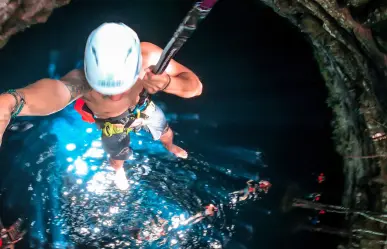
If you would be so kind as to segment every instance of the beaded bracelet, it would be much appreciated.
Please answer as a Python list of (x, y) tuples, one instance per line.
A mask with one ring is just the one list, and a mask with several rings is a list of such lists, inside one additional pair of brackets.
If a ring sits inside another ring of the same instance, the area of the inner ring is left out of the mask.
[[(11, 118), (13, 118), (17, 117), (23, 108), (26, 102), (24, 98), (20, 93), (13, 89), (9, 89), (11, 90), (8, 90), (4, 93), (10, 94), (15, 98), (16, 102), (16, 104), (11, 114)], [(18, 97), (20, 98), (20, 102), (19, 103)]]

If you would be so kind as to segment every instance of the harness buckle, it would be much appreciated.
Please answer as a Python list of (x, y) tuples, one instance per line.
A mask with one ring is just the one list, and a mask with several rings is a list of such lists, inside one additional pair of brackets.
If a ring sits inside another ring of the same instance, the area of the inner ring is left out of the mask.
[(140, 118), (141, 116), (141, 112), (138, 108), (136, 111), (132, 113), (129, 117), (127, 117), (122, 120), (124, 124), (113, 124), (110, 122), (106, 122), (105, 121), (104, 126), (102, 129), (103, 134), (107, 137), (110, 137), (114, 135), (119, 134), (126, 132), (127, 134), (133, 130), (133, 128), (130, 128), (130, 126), (135, 120)]
[(109, 122), (105, 122), (102, 130), (103, 134), (107, 137), (110, 137), (114, 135), (124, 133), (124, 132), (128, 133), (133, 129), (131, 128), (125, 128), (124, 125), (120, 124), (113, 124)]

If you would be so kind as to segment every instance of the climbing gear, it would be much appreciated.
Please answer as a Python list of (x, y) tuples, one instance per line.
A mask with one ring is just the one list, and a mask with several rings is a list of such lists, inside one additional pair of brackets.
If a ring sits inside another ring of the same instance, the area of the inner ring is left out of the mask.
[(97, 28), (89, 35), (85, 50), (84, 67), (86, 78), (92, 88), (96, 91), (104, 95), (112, 95), (121, 94), (130, 89), (136, 82), (139, 76), (142, 66), (142, 61), (140, 41), (136, 33), (129, 27), (122, 23), (104, 23)]
[(124, 133), (124, 132), (128, 134), (131, 130), (130, 128), (126, 128), (122, 126), (124, 125), (118, 124), (113, 124), (109, 122), (105, 122), (102, 130), (103, 134), (107, 137), (110, 137), (117, 134)]
[(83, 121), (90, 123), (95, 123), (94, 115), (93, 115), (92, 111), (88, 108), (83, 99), (79, 98), (80, 99), (77, 99), (75, 103), (74, 108), (81, 116)]
[[(138, 103), (132, 111), (128, 111), (129, 115), (118, 122), (122, 123), (126, 123), (130, 120), (132, 124), (136, 118), (136, 116), (139, 117), (144, 116), (142, 117), (146, 118), (146, 114), (141, 114), (148, 106), (151, 102), (149, 98), (145, 97), (141, 97)], [(81, 116), (83, 121), (90, 123), (94, 123), (97, 121), (96, 120), (93, 113), (82, 98), (78, 98), (75, 103), (74, 108)], [(103, 124), (104, 120), (97, 120), (101, 122), (102, 122)], [(125, 120), (127, 118), (129, 119)]]
[(146, 119), (149, 117), (143, 112), (147, 109), (149, 105), (154, 105), (153, 102), (150, 102), (149, 99), (144, 99), (146, 100), (141, 101), (141, 104), (138, 104), (132, 111), (128, 111), (128, 115), (118, 120), (112, 121), (109, 120), (111, 119), (102, 120), (98, 120), (99, 122), (103, 124), (102, 131), (105, 136), (110, 137), (114, 135), (124, 133), (128, 134), (130, 132), (135, 130), (137, 128), (130, 127), (134, 122), (137, 119), (144, 118), (142, 119)]
[[(191, 36), (196, 29), (198, 25), (210, 12), (212, 8), (218, 0), (204, 0), (201, 2), (196, 3), (183, 20), (166, 46), (163, 51), (158, 62), (152, 71), (155, 74), (162, 74), (165, 70), (170, 62), (180, 49)], [(142, 91), (140, 96), (149, 96), (149, 93), (146, 91)]]
[[(8, 90), (4, 93), (2, 94), (10, 94), (15, 98), (16, 102), (16, 104), (11, 113), (11, 118), (16, 118), (20, 113), (26, 103), (26, 102), (22, 94), (13, 89), (9, 89), (11, 90)], [(20, 97), (20, 102), (19, 100)]]
[(110, 137), (117, 134), (125, 133), (127, 134), (133, 130), (134, 129), (129, 126), (135, 121), (133, 120), (138, 119), (141, 117), (141, 113), (139, 109), (137, 109), (136, 112), (136, 116), (130, 115), (128, 120), (125, 125), (121, 124), (117, 124), (109, 122), (105, 122), (104, 125), (104, 127), (102, 129), (103, 134), (107, 137)]

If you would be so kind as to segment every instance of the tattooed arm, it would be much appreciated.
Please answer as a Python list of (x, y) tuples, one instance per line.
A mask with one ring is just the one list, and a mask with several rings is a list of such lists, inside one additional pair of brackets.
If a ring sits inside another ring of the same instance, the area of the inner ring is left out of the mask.
[(24, 96), (26, 103), (19, 116), (45, 116), (59, 111), (66, 107), (69, 104), (86, 93), (91, 90), (91, 89), (86, 80), (83, 71), (78, 70), (71, 71), (59, 80), (49, 79), (42, 79), (22, 89), (17, 89), (18, 92)]

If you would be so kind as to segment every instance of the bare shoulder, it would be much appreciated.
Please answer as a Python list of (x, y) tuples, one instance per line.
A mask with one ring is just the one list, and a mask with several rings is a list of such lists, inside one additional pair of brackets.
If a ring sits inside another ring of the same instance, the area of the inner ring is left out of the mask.
[(148, 67), (148, 66), (157, 64), (158, 60), (160, 57), (163, 51), (160, 47), (152, 43), (148, 42), (141, 42), (141, 51), (143, 62), (144, 67)]
[(162, 48), (161, 48), (158, 46), (152, 43), (148, 42), (141, 42), (140, 47), (141, 45), (141, 51), (144, 53), (150, 53), (154, 52), (158, 53), (156, 52), (162, 53)]
[(67, 88), (70, 92), (71, 94), (71, 98), (70, 102), (82, 96), (92, 90), (89, 84), (88, 83), (83, 70), (75, 69), (63, 76), (60, 80)]
[[(152, 65), (156, 65), (159, 60), (161, 55), (162, 55), (163, 49), (156, 45), (152, 43), (148, 42), (141, 42), (141, 47), (144, 67), (148, 67)], [(165, 70), (170, 76), (176, 76), (182, 73), (188, 72), (192, 72), (191, 70), (186, 67), (175, 60), (173, 59), (172, 58)]]

